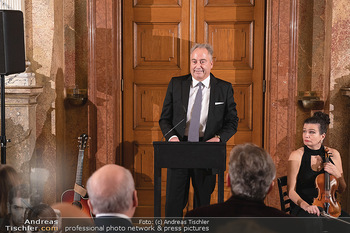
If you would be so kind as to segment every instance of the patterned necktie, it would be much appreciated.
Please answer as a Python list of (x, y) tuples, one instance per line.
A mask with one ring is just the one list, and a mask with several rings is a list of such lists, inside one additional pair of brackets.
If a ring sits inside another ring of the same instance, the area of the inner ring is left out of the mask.
[(202, 93), (202, 85), (204, 85), (200, 82), (196, 85), (198, 86), (198, 90), (197, 94), (195, 98), (194, 104), (192, 110), (192, 114), (190, 122), (188, 137), (188, 141), (194, 142), (198, 142), (199, 140), (199, 136), (200, 116), (201, 111)]

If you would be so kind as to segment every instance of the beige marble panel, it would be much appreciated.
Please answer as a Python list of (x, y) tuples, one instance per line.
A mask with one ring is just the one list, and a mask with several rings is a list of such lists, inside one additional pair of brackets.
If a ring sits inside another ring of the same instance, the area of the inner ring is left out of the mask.
[[(282, 1), (268, 1), (268, 19), (267, 23), (268, 27), (267, 38), (267, 77), (267, 109), (265, 146), (271, 155), (275, 163), (277, 172), (277, 177), (283, 176), (287, 174), (287, 162), (289, 155), (295, 148), (295, 98), (296, 94), (295, 69), (296, 67), (294, 54), (296, 45), (293, 39), (296, 35), (296, 28), (291, 27), (295, 22), (292, 17), (296, 15), (297, 6), (288, 1), (280, 0)], [(277, 191), (277, 184), (267, 198), (267, 204), (278, 208), (280, 207), (278, 189)]]
[(28, 183), (31, 169), (31, 161), (32, 157), (35, 152), (36, 130), (36, 114), (37, 98), (43, 90), (39, 87), (9, 87), (5, 89), (5, 127), (6, 138), (11, 140), (11, 142), (7, 143), (6, 154), (6, 163), (14, 167), (22, 176), (24, 182)]
[[(350, 14), (349, 16), (350, 7), (349, 2), (345, 0), (339, 0), (337, 1), (333, 1), (332, 22), (331, 47), (331, 57), (330, 64), (331, 68), (330, 79), (330, 114), (332, 121), (328, 135), (329, 141), (329, 145), (337, 149), (341, 154), (343, 165), (344, 176), (349, 188), (350, 176), (350, 147), (349, 149), (350, 133), (350, 99), (347, 97), (342, 95), (341, 88), (346, 87), (350, 87), (350, 28), (348, 25), (350, 24)], [(350, 192), (348, 187), (347, 192), (341, 195), (341, 200), (342, 208), (349, 212), (350, 208)]]

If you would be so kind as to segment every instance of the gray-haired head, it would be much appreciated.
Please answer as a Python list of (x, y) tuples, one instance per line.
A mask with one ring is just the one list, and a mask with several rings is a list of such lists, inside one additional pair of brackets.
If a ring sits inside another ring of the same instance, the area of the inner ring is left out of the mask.
[(213, 47), (209, 44), (204, 44), (206, 43), (202, 44), (199, 43), (194, 45), (193, 46), (190, 51), (191, 55), (195, 49), (199, 48), (203, 48), (207, 50), (211, 60), (212, 62), (213, 56)]
[(133, 194), (135, 190), (134, 180), (129, 170), (128, 170), (123, 167), (113, 164), (109, 164), (104, 166), (99, 169), (88, 179), (87, 184), (87, 189), (91, 205), (92, 205), (94, 214), (103, 213), (122, 213), (128, 210), (132, 206), (133, 202)]
[(251, 143), (248, 143), (235, 146), (230, 153), (229, 172), (232, 193), (233, 195), (253, 200), (264, 200), (269, 190), (271, 184), (275, 178), (276, 170), (275, 166), (271, 157), (265, 150)]

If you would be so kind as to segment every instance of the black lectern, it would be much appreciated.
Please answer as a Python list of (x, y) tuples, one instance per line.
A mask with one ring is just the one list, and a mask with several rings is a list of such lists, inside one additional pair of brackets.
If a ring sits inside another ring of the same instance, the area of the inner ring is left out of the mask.
[(154, 217), (161, 217), (161, 168), (210, 168), (218, 170), (218, 202), (223, 202), (224, 196), (224, 172), (226, 168), (226, 143), (190, 142), (153, 142), (154, 150)]

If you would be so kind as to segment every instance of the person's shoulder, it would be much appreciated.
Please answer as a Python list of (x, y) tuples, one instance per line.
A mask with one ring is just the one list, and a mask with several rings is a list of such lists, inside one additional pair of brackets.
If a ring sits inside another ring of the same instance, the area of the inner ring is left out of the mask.
[(186, 79), (191, 78), (191, 74), (188, 74), (180, 76), (172, 77), (172, 80), (188, 80)]
[(291, 153), (288, 160), (301, 160), (302, 157), (304, 152), (304, 147), (302, 147), (292, 152)]
[(229, 82), (222, 79), (216, 77), (212, 74), (210, 74), (210, 77), (215, 80), (217, 84), (229, 86), (231, 86), (233, 85)]
[(283, 211), (273, 207), (269, 206), (267, 206), (268, 210), (269, 210), (267, 214), (268, 215), (270, 215), (267, 217), (292, 217), (291, 215)]
[(209, 207), (210, 210), (210, 207), (209, 206), (205, 206), (206, 207), (199, 207), (195, 209), (191, 210), (186, 213), (185, 217), (208, 217), (206, 213), (208, 213), (208, 207)]
[(114, 216), (104, 216), (102, 217), (95, 217), (94, 220), (95, 224), (99, 226), (104, 225), (118, 225), (127, 227), (129, 226), (133, 226), (131, 220), (125, 218)]
[(340, 158), (340, 154), (338, 150), (334, 149), (335, 148), (325, 147), (328, 148), (329, 152), (330, 153), (331, 153), (334, 158)]
[(216, 212), (216, 210), (220, 210), (223, 206), (225, 202), (223, 203), (219, 203), (206, 206), (199, 207), (192, 210), (186, 213), (185, 217), (211, 217), (218, 216)]
[(336, 155), (334, 154), (340, 155), (340, 154), (336, 149), (328, 147), (325, 147), (325, 149), (328, 149), (329, 153), (332, 153), (332, 155)]

